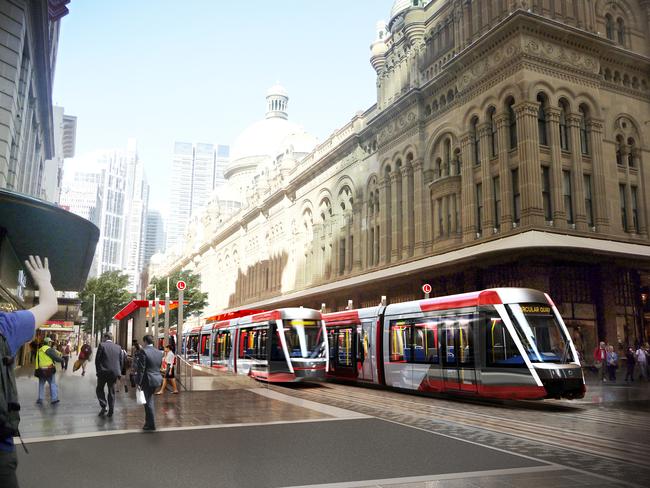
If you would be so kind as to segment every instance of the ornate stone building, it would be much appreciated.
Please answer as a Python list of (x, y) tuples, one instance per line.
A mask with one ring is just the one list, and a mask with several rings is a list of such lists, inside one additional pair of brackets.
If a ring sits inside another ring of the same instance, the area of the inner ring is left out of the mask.
[(650, 152), (650, 0), (558, 0), (518, 1), (509, 0), (396, 0), (387, 24), (379, 23), (370, 61), (377, 74), (377, 102), (309, 153), (294, 154), (290, 144), (278, 144), (249, 184), (242, 210), (216, 224), (207, 217), (200, 239), (190, 235), (184, 255), (159, 258), (156, 275), (181, 267), (200, 271), (210, 302), (209, 314), (223, 309), (296, 305), (342, 309), (352, 299), (355, 307), (376, 304), (384, 294), (390, 303), (419, 297), (421, 284), (430, 282), (436, 295), (497, 286), (526, 286), (548, 291), (560, 308), (580, 347), (588, 357), (598, 338), (623, 342), (647, 339), (641, 294), (649, 283), (648, 197)]

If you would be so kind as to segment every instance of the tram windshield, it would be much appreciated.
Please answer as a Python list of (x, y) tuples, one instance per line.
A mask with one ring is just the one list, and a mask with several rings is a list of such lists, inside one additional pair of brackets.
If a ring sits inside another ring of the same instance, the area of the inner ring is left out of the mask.
[(570, 363), (574, 360), (570, 345), (570, 340), (563, 332), (559, 323), (554, 315), (551, 307), (546, 304), (528, 303), (526, 304), (514, 304), (508, 305), (511, 315), (515, 319), (513, 322), (516, 332), (532, 362)]
[(322, 322), (317, 320), (286, 320), (284, 326), (288, 351), (291, 358), (308, 358), (312, 359), (325, 357), (325, 349)]

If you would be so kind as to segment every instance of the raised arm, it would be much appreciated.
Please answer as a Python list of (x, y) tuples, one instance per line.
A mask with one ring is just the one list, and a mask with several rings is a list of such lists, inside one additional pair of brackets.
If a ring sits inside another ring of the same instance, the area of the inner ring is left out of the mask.
[(56, 295), (51, 283), (51, 275), (49, 269), (48, 259), (44, 257), (44, 262), (42, 262), (39, 256), (34, 257), (30, 255), (28, 260), (25, 261), (25, 264), (39, 290), (39, 304), (28, 310), (34, 315), (36, 328), (41, 325), (57, 312), (58, 306)]

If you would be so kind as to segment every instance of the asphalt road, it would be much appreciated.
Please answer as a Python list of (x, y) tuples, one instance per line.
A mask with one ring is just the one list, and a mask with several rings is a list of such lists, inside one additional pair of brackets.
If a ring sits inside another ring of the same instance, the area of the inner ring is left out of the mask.
[(183, 430), (159, 431), (155, 433), (131, 433), (29, 443), (30, 454), (25, 454), (19, 447), (19, 479), (23, 488), (42, 486), (44, 476), (57, 485), (73, 483), (99, 488), (110, 487), (170, 488), (199, 487), (256, 488), (306, 485), (467, 472), (545, 466), (544, 463), (394, 423), (372, 418), (366, 419), (321, 421)]

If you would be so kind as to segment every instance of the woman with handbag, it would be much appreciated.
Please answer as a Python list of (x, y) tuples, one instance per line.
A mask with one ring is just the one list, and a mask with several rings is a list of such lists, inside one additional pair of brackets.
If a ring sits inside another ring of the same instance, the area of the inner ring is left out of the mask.
[(50, 346), (52, 340), (50, 337), (46, 337), (43, 342), (43, 346), (38, 350), (36, 355), (35, 370), (34, 374), (39, 380), (38, 397), (37, 404), (40, 405), (43, 403), (44, 391), (46, 381), (50, 387), (51, 404), (55, 404), (59, 403), (58, 395), (58, 391), (55, 374), (56, 374), (55, 362), (63, 363), (61, 356)]
[(163, 376), (163, 382), (160, 389), (155, 395), (161, 395), (165, 391), (168, 380), (173, 388), (173, 394), (179, 394), (175, 379), (174, 370), (174, 366), (175, 356), (171, 349), (169, 345), (166, 345), (162, 363), (161, 372)]

